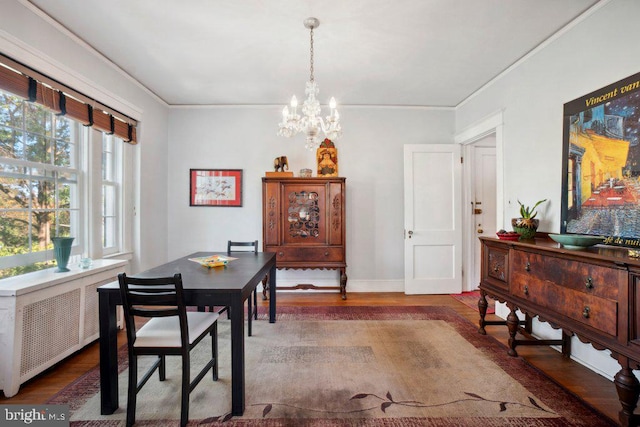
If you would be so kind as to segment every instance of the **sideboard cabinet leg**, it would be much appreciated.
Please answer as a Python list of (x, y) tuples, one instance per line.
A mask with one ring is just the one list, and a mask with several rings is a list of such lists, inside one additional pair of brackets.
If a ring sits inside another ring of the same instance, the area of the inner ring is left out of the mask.
[(571, 340), (572, 334), (568, 333), (563, 329), (562, 332), (562, 345), (561, 347), (563, 356), (569, 358), (571, 355)]
[(619, 413), (619, 419), (623, 427), (638, 425), (639, 417), (633, 414), (637, 404), (640, 393), (640, 383), (633, 373), (632, 369), (629, 368), (627, 361), (620, 361), (622, 368), (614, 377), (614, 381), (622, 409)]
[(510, 304), (506, 304), (510, 310), (506, 322), (509, 332), (508, 347), (509, 345), (508, 355), (513, 357), (517, 357), (518, 355), (515, 349), (517, 344), (516, 340), (516, 336), (520, 323), (520, 321), (516, 313), (516, 307)]
[(486, 299), (486, 294), (484, 290), (480, 290), (480, 297), (478, 303), (478, 308), (480, 316), (478, 332), (483, 335), (486, 335), (485, 324), (485, 318), (488, 306), (488, 303)]

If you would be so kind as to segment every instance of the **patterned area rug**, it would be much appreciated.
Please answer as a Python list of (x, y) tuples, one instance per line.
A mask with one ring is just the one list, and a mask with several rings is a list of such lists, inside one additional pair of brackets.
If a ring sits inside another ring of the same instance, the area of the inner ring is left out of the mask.
[[(478, 311), (478, 301), (480, 297), (480, 291), (471, 291), (469, 292), (464, 292), (460, 294), (450, 294), (453, 298), (461, 302), (467, 306), (474, 309)], [(491, 314), (495, 313), (495, 302), (492, 298), (487, 298), (488, 307), (487, 308), (487, 314)]]
[[(216, 383), (208, 376), (192, 391), (189, 425), (262, 426), (425, 426), (441, 427), (458, 426), (476, 427), (485, 426), (611, 426), (615, 424), (548, 379), (521, 359), (507, 356), (505, 347), (491, 337), (478, 334), (476, 326), (447, 307), (421, 307), (280, 307), (276, 324), (268, 324), (266, 312), (261, 312), (259, 321), (253, 323), (253, 337), (246, 337), (246, 410), (242, 417), (230, 417), (229, 324), (223, 315), (219, 327), (220, 361), (220, 378)], [(120, 350), (120, 409), (110, 416), (100, 416), (98, 388), (99, 373), (97, 367), (53, 398), (49, 403), (70, 405), (72, 426), (124, 426), (126, 399), (126, 347)], [(161, 383), (155, 375), (139, 393), (136, 425), (149, 426), (179, 425), (179, 358), (172, 358), (167, 370), (167, 380)], [(192, 356), (193, 373), (211, 347), (202, 342)]]

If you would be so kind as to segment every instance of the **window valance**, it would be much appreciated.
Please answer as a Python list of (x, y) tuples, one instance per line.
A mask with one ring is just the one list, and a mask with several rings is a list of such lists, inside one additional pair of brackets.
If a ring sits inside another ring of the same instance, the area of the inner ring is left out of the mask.
[(133, 144), (137, 143), (136, 127), (137, 121), (46, 76), (1, 54), (0, 55), (0, 88), (9, 92), (45, 106), (60, 115), (65, 115), (80, 122), (86, 126), (92, 126), (99, 130), (108, 134), (113, 134), (127, 142)]

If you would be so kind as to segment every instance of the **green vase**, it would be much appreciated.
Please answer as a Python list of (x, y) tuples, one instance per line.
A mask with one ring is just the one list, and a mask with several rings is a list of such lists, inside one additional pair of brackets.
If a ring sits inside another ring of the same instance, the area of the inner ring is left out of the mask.
[(70, 271), (67, 266), (71, 252), (72, 245), (74, 238), (72, 237), (53, 237), (52, 240), (54, 247), (54, 253), (57, 265), (57, 272), (66, 272)]

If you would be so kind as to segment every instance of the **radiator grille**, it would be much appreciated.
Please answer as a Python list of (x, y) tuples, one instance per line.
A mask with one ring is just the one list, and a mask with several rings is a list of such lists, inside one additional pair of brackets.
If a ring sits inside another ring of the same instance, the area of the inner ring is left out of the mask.
[(85, 295), (84, 302), (85, 306), (84, 317), (84, 331), (83, 338), (85, 341), (99, 332), (98, 313), (99, 308), (98, 303), (98, 295), (97, 288), (105, 283), (110, 282), (108, 281), (98, 283), (89, 285), (85, 287)]
[(22, 376), (39, 367), (50, 362), (54, 358), (79, 344), (80, 289), (77, 289), (69, 292), (27, 305), (23, 308), (22, 347), (20, 376)]

